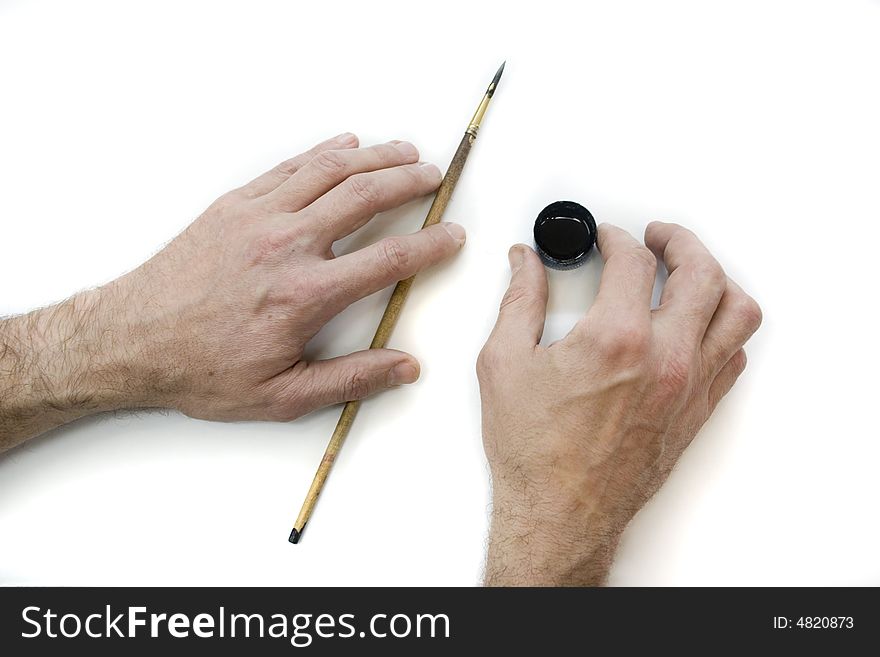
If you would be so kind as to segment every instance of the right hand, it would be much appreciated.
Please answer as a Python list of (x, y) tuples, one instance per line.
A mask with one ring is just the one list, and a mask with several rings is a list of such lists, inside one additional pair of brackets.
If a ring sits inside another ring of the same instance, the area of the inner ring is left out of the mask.
[[(544, 324), (548, 291), (546, 273), (536, 254), (523, 244), (510, 249), (511, 280), (494, 329), (479, 358), (478, 369), (482, 401), (484, 443), (493, 478), (493, 509), (485, 583), (544, 585), (599, 584), (605, 580), (619, 536), (633, 516), (660, 487), (680, 455), (746, 366), (744, 344), (761, 323), (761, 309), (726, 273), (693, 233), (677, 225), (654, 222), (646, 230), (644, 246), (623, 230), (606, 224), (599, 227), (598, 246), (605, 263), (598, 294), (592, 307), (565, 338), (547, 347), (539, 346)], [(657, 256), (663, 259), (669, 272), (658, 309), (651, 310)]]

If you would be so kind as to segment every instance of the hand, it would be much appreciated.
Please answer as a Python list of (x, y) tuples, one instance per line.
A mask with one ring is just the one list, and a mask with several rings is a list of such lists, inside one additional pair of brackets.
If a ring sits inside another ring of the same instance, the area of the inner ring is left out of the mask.
[[(692, 232), (673, 224), (654, 222), (647, 227), (644, 246), (623, 230), (606, 224), (599, 227), (598, 247), (606, 263), (594, 305), (565, 338), (547, 347), (539, 346), (545, 318), (548, 289), (545, 271), (533, 250), (518, 244), (509, 253), (512, 275), (495, 328), (480, 355), (477, 368), (481, 387), (484, 445), (493, 476), (493, 510), (486, 574), (486, 584), (574, 585), (599, 584), (605, 580), (620, 534), (634, 515), (661, 486), (681, 454), (744, 369), (747, 360), (742, 347), (762, 321), (760, 307), (735, 284)], [(669, 273), (658, 309), (650, 309), (656, 269), (656, 256), (663, 259)]]
[(367, 350), (324, 361), (303, 361), (304, 346), (328, 320), (355, 301), (410, 276), (456, 253), (465, 241), (464, 229), (454, 224), (439, 224), (407, 236), (389, 238), (353, 253), (334, 258), (331, 245), (367, 222), (375, 215), (436, 190), (442, 178), (438, 168), (421, 162), (415, 146), (397, 141), (360, 149), (355, 135), (346, 134), (323, 143), (218, 199), (192, 225), (144, 265), (106, 286), (77, 296), (62, 305), (0, 324), (0, 389), (19, 391), (0, 406), (0, 439), (6, 436), (6, 446), (74, 417), (109, 408), (140, 406), (171, 407), (198, 418), (225, 420), (246, 419), (289, 420), (328, 404), (362, 398), (382, 389), (416, 381), (420, 366), (412, 356), (395, 350)]

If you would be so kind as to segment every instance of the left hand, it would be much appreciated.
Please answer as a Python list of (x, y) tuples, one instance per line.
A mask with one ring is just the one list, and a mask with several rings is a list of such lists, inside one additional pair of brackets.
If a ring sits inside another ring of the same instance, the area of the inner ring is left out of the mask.
[(347, 133), (324, 142), (219, 198), (188, 228), (145, 264), (110, 284), (77, 295), (59, 305), (0, 322), (0, 450), (61, 423), (98, 411), (127, 407), (170, 407), (195, 417), (219, 420), (253, 419), (290, 420), (325, 405), (363, 398), (383, 389), (413, 382), (419, 377), (419, 362), (409, 354), (389, 349), (364, 350), (333, 359), (310, 362), (303, 359), (304, 347), (326, 322), (352, 303), (456, 254), (466, 240), (463, 227), (445, 222), (405, 236), (390, 237), (350, 254), (334, 257), (332, 243), (360, 228), (376, 214), (435, 191), (442, 178), (437, 166), (421, 162), (414, 145), (399, 140), (359, 149), (357, 137)]

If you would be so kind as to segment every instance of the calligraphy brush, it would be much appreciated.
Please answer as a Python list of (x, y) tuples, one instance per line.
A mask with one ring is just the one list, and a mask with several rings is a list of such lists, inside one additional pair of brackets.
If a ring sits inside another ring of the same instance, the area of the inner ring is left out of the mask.
[[(489, 86), (468, 126), (457, 150), (441, 183), (422, 227), (426, 228), (440, 221), (460, 176), (487, 108), (498, 84), (504, 68), (503, 62)], [(357, 400), (347, 402), (344, 406), (342, 412), (289, 537), (289, 541), (295, 544), (299, 542), (332, 467), (349, 432), (361, 402)], [(414, 276), (397, 283), (388, 303), (369, 349), (380, 349), (385, 347), (414, 280)]]

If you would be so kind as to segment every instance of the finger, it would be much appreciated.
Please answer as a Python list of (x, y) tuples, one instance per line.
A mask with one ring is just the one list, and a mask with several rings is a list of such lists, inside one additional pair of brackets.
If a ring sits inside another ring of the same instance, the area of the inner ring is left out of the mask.
[(386, 238), (372, 245), (326, 262), (324, 268), (331, 280), (328, 286), (333, 292), (336, 301), (334, 310), (339, 310), (362, 298), (409, 277), (457, 253), (465, 242), (465, 229), (458, 224), (440, 223), (409, 235)]
[(746, 355), (744, 349), (739, 349), (721, 369), (711, 385), (709, 389), (708, 403), (710, 413), (713, 411), (719, 402), (731, 389), (746, 367), (747, 361)]
[(655, 319), (674, 325), (677, 333), (685, 332), (686, 338), (701, 340), (709, 323), (717, 308), (727, 284), (727, 278), (719, 263), (692, 232), (676, 224), (653, 222), (646, 228), (645, 243), (658, 257), (664, 260), (669, 275), (661, 295), (661, 305), (655, 312)]
[(352, 176), (298, 213), (302, 220), (304, 230), (313, 234), (321, 249), (328, 247), (335, 241), (356, 230), (378, 213), (391, 209), (436, 190), (442, 177), (438, 168), (434, 164), (423, 163), (400, 166)]
[(728, 278), (727, 287), (717, 309), (706, 331), (702, 344), (702, 357), (705, 369), (711, 375), (715, 376), (755, 332), (760, 326), (762, 319), (761, 307), (733, 281)]
[[(649, 323), (651, 315), (651, 302), (656, 274), (656, 258), (647, 248), (626, 231), (610, 224), (604, 223), (597, 228), (597, 245), (604, 261), (598, 293), (589, 314), (595, 317), (613, 318), (615, 322), (630, 326)], [(575, 332), (583, 328), (587, 322), (583, 318), (575, 328)]]
[(415, 382), (419, 377), (420, 370), (418, 362), (411, 356), (403, 352), (385, 349), (370, 349), (335, 358), (310, 362), (303, 361), (285, 373), (277, 384), (278, 390), (274, 393), (281, 416), (291, 419), (328, 405), (362, 399), (381, 390)]
[(251, 181), (237, 190), (243, 193), (249, 198), (254, 198), (265, 195), (275, 189), (306, 164), (320, 154), (329, 150), (348, 149), (355, 149), (358, 145), (358, 139), (353, 133), (344, 133), (333, 138), (320, 143), (304, 153), (282, 162), (270, 170)]
[(265, 197), (270, 209), (291, 212), (296, 212), (307, 206), (352, 175), (418, 162), (419, 154), (415, 146), (408, 142), (396, 141), (364, 148), (343, 150), (325, 150), (318, 154), (300, 168), (279, 186)]
[(511, 248), (508, 255), (511, 271), (511, 277), (509, 286), (501, 302), (497, 321), (487, 343), (488, 348), (491, 344), (503, 350), (515, 346), (535, 347), (540, 342), (544, 329), (548, 296), (548, 285), (546, 272), (539, 258), (532, 249), (522, 244), (517, 244)]

